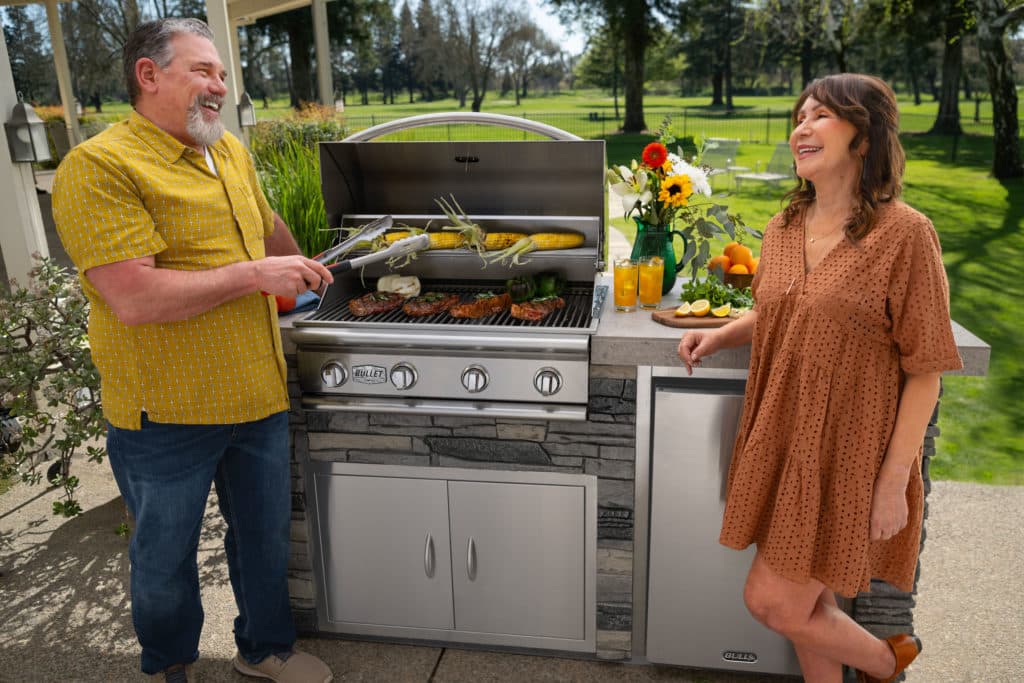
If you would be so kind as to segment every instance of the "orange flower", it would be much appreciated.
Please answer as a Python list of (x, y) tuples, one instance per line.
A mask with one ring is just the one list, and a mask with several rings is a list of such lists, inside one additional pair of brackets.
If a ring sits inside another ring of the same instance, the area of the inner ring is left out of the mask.
[(642, 153), (642, 159), (645, 164), (652, 169), (656, 169), (662, 166), (666, 161), (668, 157), (668, 151), (664, 144), (657, 142), (652, 142), (645, 147)]

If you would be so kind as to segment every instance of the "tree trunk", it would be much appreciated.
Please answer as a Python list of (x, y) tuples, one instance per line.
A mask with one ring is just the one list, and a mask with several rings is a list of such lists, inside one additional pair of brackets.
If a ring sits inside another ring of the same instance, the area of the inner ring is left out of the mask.
[(1018, 101), (1013, 75), (1013, 64), (1007, 53), (1004, 36), (1011, 12), (1024, 13), (1024, 6), (1018, 6), (1013, 10), (1008, 10), (994, 0), (978, 0), (977, 32), (979, 53), (986, 68), (993, 110), (994, 147), (993, 176), (1000, 180), (1024, 177), (1024, 167), (1021, 160), (1018, 117), (1017, 119)]
[(712, 95), (711, 106), (723, 106), (723, 82), (724, 78), (721, 69), (715, 69), (712, 74)]
[(963, 132), (960, 125), (959, 104), (959, 88), (962, 69), (964, 17), (962, 11), (955, 7), (955, 3), (950, 3), (945, 22), (945, 46), (942, 65), (941, 84), (939, 95), (939, 108), (936, 121), (927, 133), (937, 135), (959, 135)]
[(291, 65), (291, 90), (290, 94), (291, 106), (297, 109), (305, 102), (314, 101), (312, 76), (312, 63), (308, 43), (302, 29), (297, 25), (289, 24), (288, 28), (290, 61)]
[(813, 45), (810, 37), (805, 37), (801, 42), (801, 54), (800, 59), (802, 84), (801, 89), (806, 88), (813, 78)]
[(638, 133), (646, 129), (643, 107), (644, 65), (648, 34), (646, 1), (633, 0), (627, 3), (622, 24), (624, 44), (625, 117), (622, 128), (625, 133)]

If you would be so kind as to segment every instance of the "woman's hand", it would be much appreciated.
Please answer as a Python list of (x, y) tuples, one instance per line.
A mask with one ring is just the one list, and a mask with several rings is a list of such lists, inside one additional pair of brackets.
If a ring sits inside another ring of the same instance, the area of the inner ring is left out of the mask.
[(908, 478), (905, 473), (891, 472), (883, 468), (875, 482), (870, 519), (870, 541), (888, 540), (897, 534), (906, 526), (908, 519), (908, 508), (906, 497)]
[(678, 354), (686, 366), (688, 374), (692, 374), (693, 365), (700, 365), (702, 359), (713, 354), (722, 347), (721, 328), (716, 329), (695, 329), (687, 331), (680, 340), (678, 347)]

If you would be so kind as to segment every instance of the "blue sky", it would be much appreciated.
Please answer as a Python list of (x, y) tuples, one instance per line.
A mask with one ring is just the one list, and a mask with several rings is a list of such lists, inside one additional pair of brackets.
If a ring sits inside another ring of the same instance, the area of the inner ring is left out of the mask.
[(565, 51), (578, 55), (583, 51), (585, 38), (580, 31), (570, 32), (562, 25), (557, 17), (550, 14), (547, 4), (542, 0), (526, 0), (526, 5), (535, 23), (551, 38), (562, 45)]

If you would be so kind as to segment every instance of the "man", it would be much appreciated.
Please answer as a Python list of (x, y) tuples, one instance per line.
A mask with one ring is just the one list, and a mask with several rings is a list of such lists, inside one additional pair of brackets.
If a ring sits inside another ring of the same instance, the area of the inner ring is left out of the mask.
[(130, 544), (132, 617), (141, 647), (141, 670), (159, 680), (186, 681), (196, 657), (203, 618), (196, 564), (201, 521), (212, 481), (227, 525), (225, 544), (230, 578), (239, 612), (233, 624), (238, 651), (233, 666), (243, 674), (280, 681), (326, 683), (333, 675), (319, 659), (293, 649), (296, 637), (289, 606), (286, 574), (289, 544), (290, 502), (286, 375), (273, 297), (260, 294), (295, 295), (333, 281), (327, 268), (302, 256), (287, 227), (266, 203), (247, 149), (223, 128), (219, 116), (226, 92), (224, 69), (205, 23), (192, 19), (165, 19), (140, 25), (126, 42), (122, 61), (134, 111), (128, 119), (73, 149), (56, 171), (53, 193), (54, 218), (65, 248), (74, 261), (91, 307), (89, 330), (92, 355), (101, 375), (111, 468), (136, 525)]

